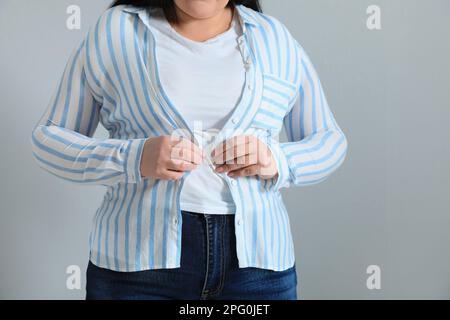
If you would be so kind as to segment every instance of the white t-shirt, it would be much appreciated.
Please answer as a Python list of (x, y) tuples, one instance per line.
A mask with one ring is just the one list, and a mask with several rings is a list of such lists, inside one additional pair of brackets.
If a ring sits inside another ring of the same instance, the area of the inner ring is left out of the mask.
[[(156, 31), (157, 42), (157, 59), (161, 83), (171, 102), (191, 128), (198, 128), (200, 121), (202, 130), (194, 130), (195, 138), (205, 146), (223, 127), (237, 105), (241, 97), (245, 82), (245, 67), (238, 43), (238, 38), (243, 34), (236, 12), (233, 18), (231, 27), (225, 32), (204, 42), (195, 41), (181, 35), (169, 24), (162, 9), (156, 11), (149, 21)], [(223, 178), (216, 174), (207, 163), (201, 165), (189, 175), (184, 183), (180, 198), (181, 210), (212, 214), (235, 214), (235, 206), (229, 189)]]

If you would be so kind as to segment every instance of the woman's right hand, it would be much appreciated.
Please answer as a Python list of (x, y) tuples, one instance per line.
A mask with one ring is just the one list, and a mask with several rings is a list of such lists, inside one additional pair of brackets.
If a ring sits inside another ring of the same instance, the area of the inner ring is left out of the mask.
[(203, 157), (202, 150), (192, 142), (187, 139), (181, 138), (175, 138), (171, 136), (160, 136), (158, 137), (150, 138), (145, 141), (141, 159), (140, 168), (142, 177), (148, 177), (165, 180), (179, 180), (185, 172), (194, 170), (198, 165), (202, 163)]

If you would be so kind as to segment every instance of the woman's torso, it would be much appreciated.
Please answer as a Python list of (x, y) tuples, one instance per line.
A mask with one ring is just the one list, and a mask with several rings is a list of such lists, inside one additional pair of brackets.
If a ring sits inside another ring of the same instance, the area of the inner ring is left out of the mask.
[[(155, 29), (150, 24), (152, 17), (146, 10), (130, 7), (119, 6), (107, 11), (88, 35), (81, 54), (85, 56), (85, 69), (87, 84), (100, 104), (100, 121), (109, 132), (112, 139), (134, 139), (179, 133), (188, 135), (192, 129), (165, 91), (161, 77), (157, 70)], [(180, 198), (186, 179), (178, 181), (166, 181), (149, 178), (143, 178), (140, 184), (119, 183), (108, 187), (95, 217), (90, 240), (91, 259), (96, 265), (118, 271), (136, 271), (150, 269), (178, 267), (181, 250), (181, 218)], [(297, 55), (294, 41), (281, 24), (272, 18), (255, 12), (243, 6), (236, 6), (244, 23), (243, 36), (238, 38), (239, 50), (245, 61), (245, 84), (242, 89), (242, 96), (220, 130), (221, 139), (243, 134), (256, 134), (262, 139), (273, 137), (280, 132), (291, 101), (295, 97), (299, 82), (298, 68), (290, 61)], [(222, 174), (235, 205), (236, 243), (240, 267), (250, 266), (278, 270), (285, 270), (293, 265), (294, 255), (288, 216), (276, 183), (273, 179), (263, 180), (256, 177), (231, 179)]]

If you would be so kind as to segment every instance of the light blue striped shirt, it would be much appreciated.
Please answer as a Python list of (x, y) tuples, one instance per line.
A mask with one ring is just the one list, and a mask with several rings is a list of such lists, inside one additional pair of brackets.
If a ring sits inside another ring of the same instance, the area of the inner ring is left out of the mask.
[[(175, 268), (180, 266), (182, 220), (179, 199), (182, 186), (188, 173), (180, 181), (169, 181), (140, 176), (140, 160), (145, 140), (151, 137), (181, 132), (189, 137), (192, 131), (165, 93), (160, 81), (156, 59), (154, 31), (150, 25), (151, 11), (128, 6), (118, 6), (106, 11), (71, 56), (50, 104), (34, 129), (31, 138), (33, 154), (39, 166), (57, 176), (72, 182), (107, 186), (104, 198), (95, 215), (90, 238), (90, 259), (96, 265), (117, 271), (136, 271), (164, 268)], [(235, 223), (236, 249), (240, 267), (255, 267), (280, 271), (290, 268), (295, 262), (293, 243), (288, 215), (279, 189), (291, 186), (307, 186), (323, 181), (342, 164), (346, 155), (347, 142), (329, 107), (316, 72), (307, 54), (282, 23), (273, 17), (238, 5), (237, 10), (244, 31), (238, 43), (246, 64), (245, 90), (236, 108), (220, 133), (224, 139), (243, 134), (256, 134), (265, 140), (275, 157), (279, 174), (277, 178), (266, 180), (254, 177), (226, 178), (236, 206)], [(92, 138), (99, 122), (109, 131), (109, 139)], [(289, 142), (278, 143), (278, 135), (284, 126)]]

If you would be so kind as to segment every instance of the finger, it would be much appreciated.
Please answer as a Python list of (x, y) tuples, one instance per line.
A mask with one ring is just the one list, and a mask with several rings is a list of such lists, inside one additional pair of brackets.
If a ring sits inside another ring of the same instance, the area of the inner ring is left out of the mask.
[(216, 168), (215, 171), (218, 173), (222, 173), (234, 171), (243, 168), (248, 166), (244, 164), (237, 165), (239, 164), (225, 164)]
[(253, 151), (254, 147), (254, 140), (249, 136), (238, 136), (230, 139), (220, 145), (214, 149), (213, 154), (213, 162), (217, 164), (231, 163), (235, 159), (249, 154)]
[(198, 145), (193, 142), (193, 141), (186, 138), (175, 138), (171, 139), (171, 146), (173, 147), (177, 146), (180, 147), (193, 148), (197, 151), (201, 151), (201, 150)]
[(266, 144), (262, 141), (258, 139), (257, 144), (258, 142), (257, 153), (257, 158), (258, 164), (264, 167), (270, 166), (271, 163), (272, 155), (271, 151)]
[(170, 156), (171, 161), (172, 160), (181, 160), (185, 161), (190, 162), (197, 165), (201, 164), (203, 160), (203, 154), (196, 149), (192, 148), (181, 148), (177, 147), (172, 148)]
[(175, 160), (169, 160), (166, 164), (166, 168), (169, 170), (182, 172), (191, 171), (195, 169), (196, 169), (197, 165), (193, 164), (193, 163), (181, 160)]
[(240, 135), (242, 136), (235, 136), (219, 144), (213, 151), (211, 155), (213, 157), (221, 157), (224, 153), (233, 154), (233, 150), (237, 147), (242, 146), (248, 144), (249, 140), (249, 136)]
[(191, 140), (184, 138), (179, 138), (175, 137), (172, 139), (171, 137), (171, 141), (170, 144), (172, 147), (173, 148), (182, 148), (191, 150), (196, 153), (201, 154), (203, 153), (202, 149), (196, 144)]
[(244, 167), (248, 167), (248, 166), (257, 164), (258, 162), (257, 155), (256, 153), (252, 153), (244, 156), (239, 157), (234, 160), (234, 163), (229, 163), (218, 166), (215, 170), (219, 173), (232, 171), (240, 169)]
[(171, 137), (170, 135), (170, 145), (173, 146), (174, 146), (181, 143), (181, 144), (185, 144), (192, 143), (194, 142), (190, 139), (184, 137), (172, 135)]
[(166, 170), (161, 174), (160, 178), (164, 180), (177, 180), (181, 179), (184, 174), (184, 172), (180, 172), (168, 170)]
[(259, 170), (259, 166), (257, 165), (252, 165), (247, 167), (246, 167), (233, 171), (229, 172), (228, 175), (230, 177), (234, 177), (232, 178), (239, 177), (243, 177), (254, 176), (258, 175)]
[(234, 159), (234, 164), (241, 165), (249, 166), (251, 165), (258, 164), (258, 154), (252, 150), (251, 149), (250, 153), (238, 157)]

